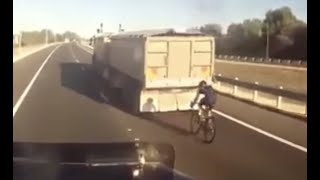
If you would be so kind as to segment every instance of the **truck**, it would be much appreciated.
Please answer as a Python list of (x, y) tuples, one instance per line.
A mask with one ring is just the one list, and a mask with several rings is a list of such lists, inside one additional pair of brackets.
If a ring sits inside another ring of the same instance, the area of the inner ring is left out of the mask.
[(129, 32), (123, 32), (107, 37), (102, 35), (95, 38), (93, 58), (92, 63), (96, 72), (108, 82), (108, 87), (117, 89), (125, 104), (129, 107), (132, 112), (163, 112), (191, 110), (190, 103), (193, 99), (196, 93), (198, 83), (202, 80), (206, 80), (208, 84), (212, 84), (212, 78), (214, 73), (215, 47), (214, 37), (199, 33), (182, 33), (174, 31), (174, 29), (166, 29), (162, 30), (153, 30)]

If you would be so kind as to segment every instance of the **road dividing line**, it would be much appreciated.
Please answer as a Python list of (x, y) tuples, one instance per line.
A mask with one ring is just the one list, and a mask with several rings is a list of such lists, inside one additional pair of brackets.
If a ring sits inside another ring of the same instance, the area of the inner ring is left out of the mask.
[(289, 141), (277, 136), (263, 130), (259, 128), (253, 126), (249, 124), (245, 123), (244, 122), (233, 117), (216, 110), (213, 109), (212, 111), (217, 114), (243, 126), (253, 130), (259, 133), (269, 137), (280, 142), (285, 144), (302, 151), (307, 153), (307, 148)]
[(71, 54), (74, 60), (78, 63), (80, 63), (80, 62), (76, 57), (73, 51), (72, 45), (70, 48), (71, 50)]
[(42, 69), (43, 69), (45, 65), (56, 50), (60, 47), (62, 46), (60, 45), (58, 46), (49, 54), (40, 67), (36, 73), (33, 77), (31, 81), (30, 81), (28, 85), (23, 92), (22, 95), (21, 95), (16, 103), (13, 108), (13, 119), (15, 115), (23, 101), (30, 90), (36, 79), (39, 75)]

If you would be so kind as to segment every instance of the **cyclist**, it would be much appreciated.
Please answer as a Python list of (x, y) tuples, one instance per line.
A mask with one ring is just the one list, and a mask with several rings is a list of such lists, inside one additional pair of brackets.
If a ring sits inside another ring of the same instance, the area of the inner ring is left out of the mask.
[[(199, 105), (200, 111), (200, 116), (203, 117), (203, 112), (205, 107), (212, 109), (214, 106), (216, 102), (216, 94), (212, 86), (208, 85), (207, 85), (206, 81), (201, 81), (198, 86), (198, 90), (195, 98), (191, 103), (191, 107), (193, 107), (195, 103), (196, 103), (198, 99), (200, 94), (203, 94), (204, 96), (200, 101), (198, 105)], [(202, 117), (201, 119), (203, 119)]]

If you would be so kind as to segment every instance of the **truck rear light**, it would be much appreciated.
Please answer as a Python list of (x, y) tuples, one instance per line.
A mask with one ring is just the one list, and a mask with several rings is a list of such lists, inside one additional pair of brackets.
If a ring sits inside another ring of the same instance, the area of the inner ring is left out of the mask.
[(157, 69), (155, 68), (148, 68), (147, 75), (148, 79), (150, 80), (155, 78), (157, 74)]
[(209, 76), (210, 74), (210, 68), (208, 67), (202, 67), (201, 70), (202, 75), (205, 76)]

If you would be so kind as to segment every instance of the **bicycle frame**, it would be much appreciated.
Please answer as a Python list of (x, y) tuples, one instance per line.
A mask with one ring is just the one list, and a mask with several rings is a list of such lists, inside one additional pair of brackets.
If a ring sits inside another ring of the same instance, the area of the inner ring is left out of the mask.
[(213, 113), (211, 109), (207, 107), (201, 107), (200, 109), (199, 107), (198, 114), (201, 118), (201, 114), (204, 114), (204, 117), (205, 119), (213, 117)]

